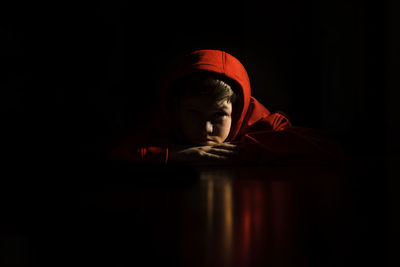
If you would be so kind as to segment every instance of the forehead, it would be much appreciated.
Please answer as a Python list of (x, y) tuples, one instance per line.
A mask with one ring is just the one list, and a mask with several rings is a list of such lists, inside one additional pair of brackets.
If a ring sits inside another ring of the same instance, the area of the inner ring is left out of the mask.
[(232, 103), (225, 99), (223, 100), (219, 100), (211, 97), (205, 96), (186, 96), (181, 99), (181, 106), (183, 107), (187, 107), (201, 109), (207, 110), (208, 109), (231, 109), (232, 107)]

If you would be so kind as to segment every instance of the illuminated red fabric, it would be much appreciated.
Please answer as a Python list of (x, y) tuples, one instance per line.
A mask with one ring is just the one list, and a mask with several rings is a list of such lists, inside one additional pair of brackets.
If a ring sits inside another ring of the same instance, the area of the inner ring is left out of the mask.
[(139, 161), (143, 160), (150, 161), (168, 162), (168, 148), (173, 142), (168, 128), (175, 124), (170, 120), (166, 101), (169, 87), (171, 83), (186, 75), (204, 71), (216, 73), (239, 84), (242, 91), (242, 97), (238, 100), (239, 110), (238, 115), (232, 123), (231, 131), (226, 141), (238, 143), (241, 148), (240, 160), (247, 162), (276, 162), (293, 163), (320, 162), (341, 159), (341, 149), (331, 140), (319, 131), (313, 129), (294, 127), (286, 116), (280, 112), (272, 113), (252, 96), (250, 83), (248, 75), (242, 64), (234, 57), (226, 52), (215, 50), (199, 50), (190, 54), (173, 67), (162, 82), (160, 87), (161, 111), (150, 124), (151, 127), (132, 132), (126, 136), (113, 148), (110, 158), (129, 161)]

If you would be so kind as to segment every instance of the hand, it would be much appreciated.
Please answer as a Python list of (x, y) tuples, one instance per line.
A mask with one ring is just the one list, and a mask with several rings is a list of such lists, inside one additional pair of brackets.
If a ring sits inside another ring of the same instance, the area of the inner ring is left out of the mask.
[(169, 162), (182, 162), (200, 164), (220, 163), (227, 162), (233, 159), (237, 155), (238, 151), (238, 146), (230, 143), (223, 143), (215, 145), (190, 147), (186, 146), (173, 146), (169, 148)]

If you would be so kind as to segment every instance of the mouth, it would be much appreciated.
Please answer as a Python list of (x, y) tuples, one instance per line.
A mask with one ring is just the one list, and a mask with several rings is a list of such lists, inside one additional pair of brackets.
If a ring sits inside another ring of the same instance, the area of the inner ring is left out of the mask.
[(215, 145), (218, 143), (214, 140), (210, 139), (202, 139), (197, 142), (201, 145)]

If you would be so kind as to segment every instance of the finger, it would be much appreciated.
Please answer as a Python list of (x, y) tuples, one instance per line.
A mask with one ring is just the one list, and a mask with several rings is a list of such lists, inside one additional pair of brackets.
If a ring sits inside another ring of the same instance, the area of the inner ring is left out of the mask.
[(233, 150), (238, 148), (238, 146), (233, 144), (227, 143), (223, 143), (213, 146), (213, 148), (222, 148), (229, 149)]
[(215, 154), (207, 152), (208, 153), (204, 153), (204, 155), (207, 159), (220, 160), (225, 160), (229, 158), (227, 156)]
[(212, 148), (208, 151), (207, 152), (212, 154), (226, 156), (230, 156), (234, 155), (238, 153), (237, 151), (231, 149), (217, 148), (213, 147), (215, 148)]

